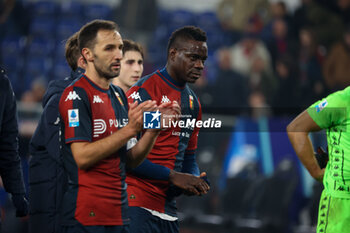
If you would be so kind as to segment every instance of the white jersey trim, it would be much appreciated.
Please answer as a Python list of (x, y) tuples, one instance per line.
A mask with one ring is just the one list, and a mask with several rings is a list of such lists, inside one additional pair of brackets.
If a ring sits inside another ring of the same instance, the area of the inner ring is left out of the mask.
[(140, 207), (148, 211), (154, 216), (158, 217), (164, 220), (170, 221), (174, 221), (178, 220), (178, 218), (173, 216), (171, 216), (167, 214), (158, 212), (158, 211), (153, 210), (142, 207)]

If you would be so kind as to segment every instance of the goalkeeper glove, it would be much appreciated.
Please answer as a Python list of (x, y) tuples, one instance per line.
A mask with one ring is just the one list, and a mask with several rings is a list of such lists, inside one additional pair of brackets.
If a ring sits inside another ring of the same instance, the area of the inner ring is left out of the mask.
[(315, 156), (318, 163), (321, 169), (325, 168), (328, 162), (329, 158), (328, 154), (322, 147), (318, 147), (316, 153), (315, 151)]

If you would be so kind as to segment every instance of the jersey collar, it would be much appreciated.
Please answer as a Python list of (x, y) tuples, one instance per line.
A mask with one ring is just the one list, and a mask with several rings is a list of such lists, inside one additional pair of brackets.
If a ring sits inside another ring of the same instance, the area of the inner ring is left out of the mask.
[(100, 87), (96, 84), (90, 79), (85, 75), (87, 74), (84, 74), (83, 77), (84, 78), (96, 89), (99, 91), (106, 93), (110, 90), (108, 89), (104, 89)]
[(185, 88), (186, 84), (182, 84), (177, 81), (170, 76), (165, 67), (159, 71), (158, 72), (161, 78), (165, 81), (172, 87), (175, 89), (182, 90)]
[(81, 75), (85, 73), (85, 70), (83, 68), (79, 67), (75, 70), (71, 70), (71, 77), (75, 79), (76, 78), (80, 77)]

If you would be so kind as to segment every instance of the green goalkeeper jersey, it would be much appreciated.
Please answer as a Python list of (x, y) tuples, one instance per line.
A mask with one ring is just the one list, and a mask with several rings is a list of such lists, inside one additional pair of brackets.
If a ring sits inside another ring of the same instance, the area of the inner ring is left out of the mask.
[(307, 111), (311, 117), (320, 128), (327, 130), (327, 139), (328, 145), (329, 161), (326, 167), (325, 173), (323, 181), (325, 189), (330, 196), (341, 198), (350, 198), (350, 87), (349, 87), (341, 91), (336, 92), (317, 102), (310, 106)]

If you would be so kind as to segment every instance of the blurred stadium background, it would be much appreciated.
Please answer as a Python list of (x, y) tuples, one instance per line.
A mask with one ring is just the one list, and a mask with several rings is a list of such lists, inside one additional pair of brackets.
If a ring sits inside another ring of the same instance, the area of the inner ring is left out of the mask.
[[(350, 85), (350, 59), (350, 0), (191, 0), (118, 0), (84, 1), (66, 0), (62, 1), (4, 0), (0, 2), (0, 64), (6, 68), (18, 100), (20, 131), (20, 153), (25, 176), (28, 181), (28, 144), (42, 110), (41, 99), (49, 81), (66, 77), (71, 73), (64, 57), (64, 44), (66, 39), (88, 21), (97, 18), (114, 20), (119, 24), (123, 38), (129, 38), (142, 43), (146, 51), (144, 75), (165, 65), (167, 40), (172, 30), (185, 25), (198, 25), (207, 32), (209, 51), (204, 77), (192, 86), (201, 100), (205, 119), (211, 116), (224, 122), (221, 130), (203, 130), (200, 134), (198, 149), (198, 161), (200, 168), (208, 173), (212, 187), (208, 195), (201, 197), (180, 197), (178, 201), (181, 233), (223, 232), (310, 233), (315, 231), (318, 201), (323, 185), (314, 182), (298, 161), (289, 143), (285, 130), (286, 126), (293, 117), (312, 103), (330, 93)], [(6, 193), (0, 190), (0, 203), (4, 233), (27, 233), (27, 219), (14, 219), (14, 211)], [(326, 146), (324, 132), (311, 135), (315, 146)]]

